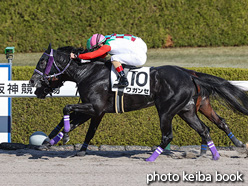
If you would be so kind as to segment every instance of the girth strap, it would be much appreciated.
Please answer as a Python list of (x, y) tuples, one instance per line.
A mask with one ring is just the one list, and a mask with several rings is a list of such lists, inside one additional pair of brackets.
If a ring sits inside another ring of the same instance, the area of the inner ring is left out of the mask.
[(115, 99), (115, 109), (116, 113), (124, 113), (124, 105), (123, 101), (124, 93), (124, 88), (118, 88), (117, 92), (116, 90)]
[[(116, 113), (124, 113), (124, 91), (125, 87), (120, 87), (122, 88), (118, 88), (115, 95), (115, 109)], [(125, 68), (124, 66), (124, 72), (127, 77), (128, 71), (129, 73), (130, 68)]]

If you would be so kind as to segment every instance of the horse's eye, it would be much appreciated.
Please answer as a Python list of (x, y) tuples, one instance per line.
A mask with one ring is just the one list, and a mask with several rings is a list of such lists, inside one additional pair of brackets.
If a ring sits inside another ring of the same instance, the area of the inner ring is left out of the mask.
[(45, 68), (46, 62), (47, 61), (43, 60), (40, 62), (40, 66), (42, 69)]

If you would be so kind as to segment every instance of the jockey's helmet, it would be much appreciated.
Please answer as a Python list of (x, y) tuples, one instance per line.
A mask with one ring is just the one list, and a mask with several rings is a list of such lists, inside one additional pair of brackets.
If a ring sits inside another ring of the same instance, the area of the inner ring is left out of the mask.
[[(99, 46), (99, 44), (103, 43), (105, 40), (106, 42), (106, 40), (105, 36), (104, 36), (100, 34), (94, 34), (90, 39), (90, 47), (89, 48), (92, 49), (93, 49)], [(88, 46), (86, 47), (88, 48)]]

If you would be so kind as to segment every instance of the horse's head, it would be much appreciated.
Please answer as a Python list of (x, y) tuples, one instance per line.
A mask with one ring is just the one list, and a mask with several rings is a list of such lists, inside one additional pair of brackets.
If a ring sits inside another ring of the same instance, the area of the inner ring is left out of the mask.
[(48, 48), (43, 54), (39, 60), (35, 70), (30, 80), (30, 82), (31, 86), (36, 87), (36, 89), (35, 93), (38, 98), (44, 98), (49, 94), (51, 94), (55, 89), (61, 87), (63, 84), (63, 80), (62, 82), (61, 76), (66, 68), (68, 68), (70, 64), (64, 67), (61, 67), (61, 64), (58, 63), (58, 61), (68, 61), (69, 59), (69, 53), (62, 56), (60, 55), (59, 57), (58, 52), (59, 51), (54, 50), (51, 48), (51, 44), (49, 44)]

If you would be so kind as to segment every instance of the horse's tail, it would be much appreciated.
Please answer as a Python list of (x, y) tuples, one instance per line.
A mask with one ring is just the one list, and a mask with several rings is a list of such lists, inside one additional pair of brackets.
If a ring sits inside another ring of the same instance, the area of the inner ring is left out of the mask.
[(236, 86), (231, 84), (231, 83), (224, 79), (211, 75), (194, 71), (195, 74), (192, 77), (195, 82), (199, 87), (200, 85), (200, 91), (199, 93), (203, 96), (208, 96), (216, 94), (222, 98), (227, 104), (228, 106), (234, 110), (238, 111), (243, 114), (248, 115), (248, 97), (247, 93)]

